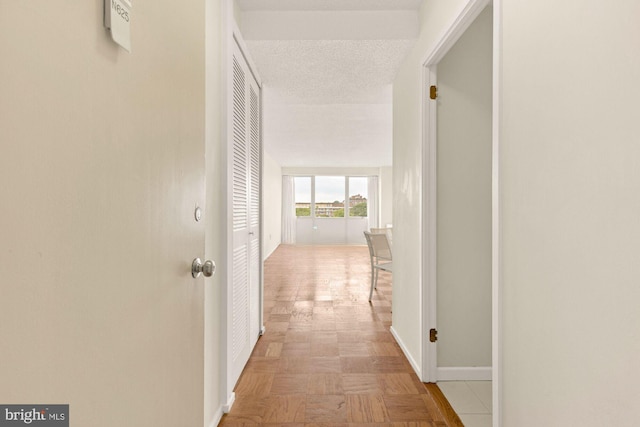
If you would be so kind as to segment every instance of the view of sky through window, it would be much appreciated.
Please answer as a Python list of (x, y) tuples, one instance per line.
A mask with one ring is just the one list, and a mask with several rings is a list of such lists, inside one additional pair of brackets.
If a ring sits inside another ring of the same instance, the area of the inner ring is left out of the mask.
[[(343, 201), (345, 192), (345, 182), (344, 177), (338, 176), (334, 177), (316, 177), (316, 202), (324, 202)], [(295, 177), (295, 201), (301, 203), (311, 203), (311, 181), (310, 177)], [(351, 195), (359, 194), (364, 197), (368, 197), (367, 186), (367, 177), (352, 178), (349, 183), (349, 191)]]
[(296, 203), (311, 203), (311, 177), (294, 177), (295, 189), (295, 199)]
[(329, 203), (337, 201), (342, 203), (345, 199), (345, 176), (317, 176), (315, 180), (315, 203)]

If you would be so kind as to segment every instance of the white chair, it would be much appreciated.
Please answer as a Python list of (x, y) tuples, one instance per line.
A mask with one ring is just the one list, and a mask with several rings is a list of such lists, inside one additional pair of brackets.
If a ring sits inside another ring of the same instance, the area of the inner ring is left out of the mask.
[(378, 273), (380, 270), (385, 271), (392, 272), (392, 255), (391, 250), (386, 233), (373, 233), (365, 231), (364, 233), (370, 253), (371, 265), (371, 286), (370, 290), (369, 301), (372, 299), (373, 291), (377, 286)]
[(384, 228), (371, 228), (370, 230), (372, 234), (379, 234), (383, 233), (386, 234), (389, 244), (390, 248), (392, 245), (392, 229), (391, 227), (388, 227)]

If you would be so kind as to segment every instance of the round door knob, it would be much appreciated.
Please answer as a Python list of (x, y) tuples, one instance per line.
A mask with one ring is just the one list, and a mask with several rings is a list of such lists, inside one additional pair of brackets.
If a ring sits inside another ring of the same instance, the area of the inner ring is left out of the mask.
[(203, 263), (199, 258), (193, 259), (192, 268), (192, 276), (195, 278), (199, 277), (201, 273), (206, 277), (211, 277), (215, 274), (216, 266), (214, 262), (210, 260), (207, 260)]

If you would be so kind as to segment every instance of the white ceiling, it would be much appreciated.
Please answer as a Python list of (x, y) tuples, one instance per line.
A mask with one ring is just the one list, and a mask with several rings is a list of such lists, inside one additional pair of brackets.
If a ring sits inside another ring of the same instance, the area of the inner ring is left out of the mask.
[(390, 166), (392, 162), (392, 83), (399, 66), (411, 47), (419, 31), (417, 13), (421, 0), (236, 0), (242, 10), (239, 24), (251, 56), (263, 81), (264, 131), (265, 150), (283, 167), (367, 167)]
[(391, 103), (389, 87), (393, 80), (399, 64), (412, 44), (410, 40), (295, 40), (273, 41), (258, 40), (246, 42), (265, 85), (278, 94), (267, 101), (272, 102), (295, 104), (350, 104)]
[(417, 10), (420, 6), (422, 0), (235, 0), (243, 11), (251, 10)]

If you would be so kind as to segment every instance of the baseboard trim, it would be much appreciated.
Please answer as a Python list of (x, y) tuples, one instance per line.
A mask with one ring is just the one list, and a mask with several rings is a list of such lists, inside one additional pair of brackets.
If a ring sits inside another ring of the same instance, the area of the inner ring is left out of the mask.
[(492, 367), (437, 367), (437, 381), (492, 381)]
[(282, 243), (278, 243), (269, 253), (263, 256), (263, 262), (267, 260), (275, 251), (281, 244)]
[(216, 411), (210, 424), (209, 423), (209, 427), (217, 427), (221, 420), (223, 415), (224, 415), (223, 406), (220, 406), (217, 411)]
[(226, 404), (222, 406), (222, 410), (224, 413), (228, 413), (230, 412), (235, 401), (235, 392), (232, 392), (228, 399), (227, 403)]
[(422, 378), (420, 366), (419, 365), (408, 350), (404, 343), (393, 327), (394, 326), (390, 326), (390, 331), (392, 335), (398, 344), (414, 370), (418, 377), (418, 378)]

